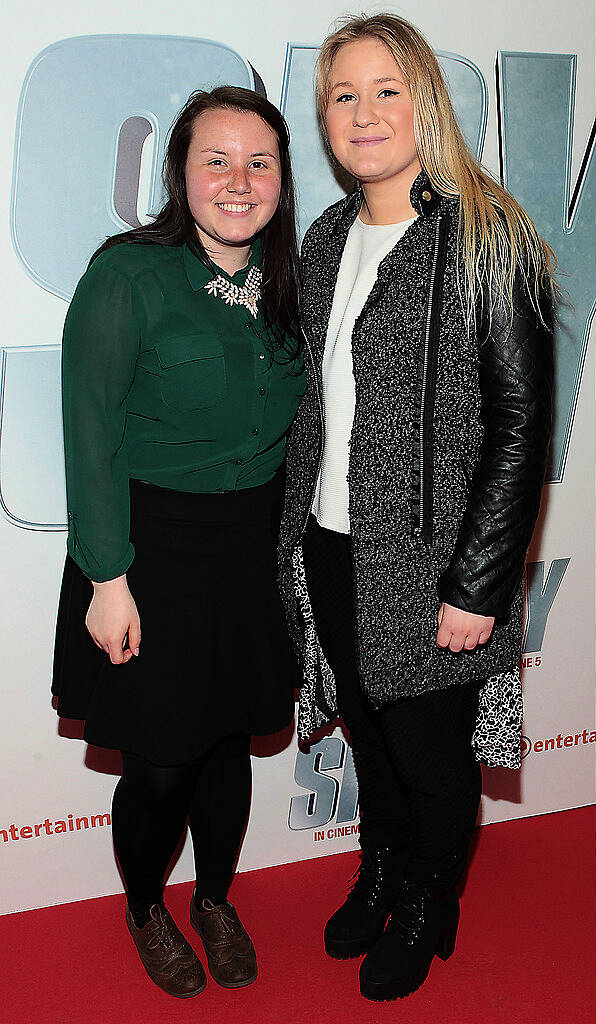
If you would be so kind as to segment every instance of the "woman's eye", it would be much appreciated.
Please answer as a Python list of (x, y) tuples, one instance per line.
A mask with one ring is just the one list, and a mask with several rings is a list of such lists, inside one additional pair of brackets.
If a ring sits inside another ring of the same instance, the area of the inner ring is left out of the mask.
[(339, 103), (346, 102), (352, 99), (354, 99), (354, 95), (345, 93), (343, 94), (342, 94), (336, 98), (336, 102)]
[(253, 161), (250, 166), (254, 169), (262, 169), (267, 167), (267, 165), (262, 161)]
[(392, 96), (399, 95), (398, 91), (397, 90), (389, 89), (384, 89), (379, 93), (379, 97), (381, 97), (385, 95)]
[(214, 160), (209, 161), (209, 165), (212, 166), (224, 166), (224, 162), (221, 159), (217, 158), (212, 159)]

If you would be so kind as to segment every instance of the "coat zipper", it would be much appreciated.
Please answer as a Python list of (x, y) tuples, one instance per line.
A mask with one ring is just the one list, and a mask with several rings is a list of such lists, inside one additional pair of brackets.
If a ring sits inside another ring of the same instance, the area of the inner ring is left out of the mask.
[(432, 327), (439, 327), (434, 322), (438, 313), (438, 304), (436, 292), (436, 282), (439, 253), (446, 243), (447, 233), (442, 231), (444, 217), (440, 214), (437, 219), (426, 323), (419, 428), (419, 487), (418, 536), (429, 544), (432, 540), (432, 480), (429, 476), (430, 470), (429, 464), (432, 460), (432, 421), (433, 407), (431, 403), (436, 381), (436, 352), (431, 353)]

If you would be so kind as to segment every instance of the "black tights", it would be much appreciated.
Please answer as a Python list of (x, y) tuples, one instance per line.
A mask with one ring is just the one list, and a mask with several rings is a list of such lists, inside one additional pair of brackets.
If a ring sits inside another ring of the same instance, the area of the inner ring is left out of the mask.
[(193, 842), (198, 898), (208, 898), (218, 905), (226, 900), (249, 814), (252, 785), (249, 735), (233, 735), (218, 742), (199, 759), (181, 765), (159, 766), (136, 754), (123, 752), (123, 773), (114, 792), (112, 808), (112, 826), (114, 845), (126, 886), (129, 906), (137, 927), (149, 920), (149, 908), (162, 900), (165, 873), (188, 820)]

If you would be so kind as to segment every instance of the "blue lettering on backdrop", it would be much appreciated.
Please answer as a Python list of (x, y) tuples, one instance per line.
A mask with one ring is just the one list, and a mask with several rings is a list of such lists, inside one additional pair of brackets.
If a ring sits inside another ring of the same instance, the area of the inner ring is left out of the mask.
[(167, 130), (191, 90), (227, 83), (252, 88), (255, 82), (249, 65), (233, 50), (208, 40), (161, 36), (111, 35), (68, 38), (43, 50), (28, 71), (23, 87), (18, 116), (12, 207), (12, 230), (15, 247), (25, 269), (40, 286), (68, 301), (91, 253), (108, 234), (138, 223), (136, 190), (131, 212), (131, 186), (139, 184), (143, 143), (153, 135), (144, 214), (159, 206), (161, 195), (160, 173)]
[(528, 562), (526, 566), (526, 606), (527, 610), (525, 634), (522, 649), (524, 655), (541, 651), (548, 617), (568, 566), (571, 559), (567, 557), (553, 560), (549, 569), (545, 583), (544, 578), (545, 561)]
[(556, 341), (554, 424), (548, 481), (561, 481), (563, 476), (591, 322), (595, 311), (595, 254), (596, 164), (593, 137), (582, 167), (573, 197), (571, 184), (572, 140), (576, 70), (576, 57), (572, 55), (501, 52), (499, 56), (498, 71), (502, 173), (506, 185), (531, 216), (540, 232), (555, 251), (563, 285), (569, 289), (570, 302), (561, 303)]
[(130, 227), (137, 227), (149, 220), (150, 214), (141, 212), (140, 207), (145, 205), (142, 201), (144, 197), (142, 173), (143, 167), (147, 168), (147, 141), (151, 142), (151, 184), (154, 188), (155, 172), (155, 142), (158, 137), (158, 127), (145, 116), (136, 115), (127, 118), (122, 124), (118, 133), (114, 171), (113, 187), (111, 191), (112, 211), (124, 230)]
[[(352, 821), (356, 818), (358, 807), (358, 791), (351, 749), (341, 737), (327, 737), (312, 745), (307, 753), (298, 750), (295, 765), (294, 780), (308, 795), (295, 796), (290, 799), (289, 829), (298, 830), (320, 827), (327, 824), (336, 815), (337, 824)], [(336, 769), (343, 769), (340, 778), (328, 773)]]

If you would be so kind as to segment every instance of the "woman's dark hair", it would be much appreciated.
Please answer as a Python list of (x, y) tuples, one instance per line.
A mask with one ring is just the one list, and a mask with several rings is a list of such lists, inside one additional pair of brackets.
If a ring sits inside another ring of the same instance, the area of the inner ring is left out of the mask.
[(154, 243), (170, 246), (186, 243), (202, 263), (210, 269), (214, 266), (199, 238), (187, 199), (185, 172), (188, 151), (196, 119), (206, 111), (228, 109), (255, 113), (274, 131), (278, 142), (281, 170), (281, 189), (279, 203), (274, 215), (262, 232), (262, 310), (271, 350), (284, 348), (293, 359), (297, 356), (301, 347), (298, 320), (299, 263), (296, 230), (296, 213), (295, 190), (289, 152), (290, 137), (287, 125), (281, 113), (265, 97), (241, 87), (223, 86), (207, 91), (192, 92), (170, 129), (163, 169), (163, 182), (168, 199), (152, 223), (109, 237), (92, 256), (91, 262), (102, 252), (119, 243)]

